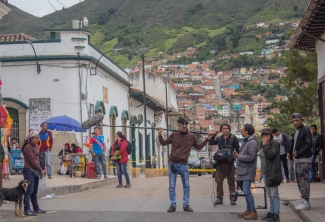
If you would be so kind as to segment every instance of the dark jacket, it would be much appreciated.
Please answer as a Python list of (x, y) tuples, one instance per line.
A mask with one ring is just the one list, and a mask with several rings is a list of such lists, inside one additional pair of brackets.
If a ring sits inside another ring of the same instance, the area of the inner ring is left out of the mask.
[(190, 156), (190, 152), (192, 148), (193, 147), (198, 150), (202, 149), (209, 141), (209, 139), (204, 140), (202, 143), (198, 144), (197, 140), (194, 134), (187, 131), (186, 133), (178, 131), (177, 132), (173, 132), (165, 141), (162, 136), (159, 136), (159, 141), (162, 146), (166, 146), (170, 144), (172, 144), (171, 152), (170, 153), (169, 158), (169, 162), (177, 164), (188, 164), (188, 157)]
[(323, 142), (321, 134), (320, 136), (316, 131), (313, 135), (312, 133), (312, 154), (317, 155), (318, 155), (319, 151), (322, 149), (323, 145)]
[(241, 147), (239, 151), (237, 159), (237, 163), (236, 180), (239, 181), (249, 181), (254, 182), (256, 174), (257, 153), (258, 151), (258, 144), (257, 140), (255, 136), (251, 136), (249, 137), (244, 139)]
[[(233, 150), (237, 152), (238, 154), (239, 150), (239, 143), (238, 139), (235, 135), (231, 134), (229, 136), (226, 140), (222, 134), (220, 137), (216, 137), (216, 134), (214, 134), (209, 141), (209, 145), (220, 145), (218, 146), (225, 145), (231, 145)], [(231, 135), (232, 137), (233, 135), (232, 144), (230, 144), (231, 139)], [(221, 141), (222, 144), (218, 144), (220, 143), (217, 141)]]
[(298, 159), (305, 158), (310, 158), (312, 155), (312, 136), (310, 130), (302, 124), (298, 129), (300, 131), (298, 135), (296, 143), (296, 147), (294, 147), (294, 135), (291, 143), (290, 146), (289, 154), (292, 155), (293, 151), (296, 150), (296, 152), (297, 156), (294, 158)]
[(289, 152), (290, 146), (290, 141), (287, 136), (286, 134), (282, 133), (281, 134), (283, 139), (282, 144), (283, 144), (285, 148), (286, 154)]
[(266, 179), (265, 183), (266, 187), (275, 187), (280, 185), (282, 179), (282, 175), (280, 157), (280, 147), (278, 143), (272, 139), (269, 143), (265, 145), (261, 145), (261, 149), (263, 150), (264, 156), (265, 171)]

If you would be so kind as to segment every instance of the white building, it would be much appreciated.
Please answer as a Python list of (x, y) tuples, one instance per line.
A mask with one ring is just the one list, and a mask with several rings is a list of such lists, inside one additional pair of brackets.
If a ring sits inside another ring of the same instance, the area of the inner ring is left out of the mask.
[[(40, 129), (39, 124), (50, 117), (66, 115), (75, 119), (80, 122), (87, 120), (90, 116), (97, 112), (102, 112), (105, 116), (102, 124), (113, 125), (126, 125), (128, 120), (128, 91), (130, 86), (127, 74), (106, 56), (101, 58), (96, 71), (95, 65), (102, 53), (90, 44), (91, 32), (84, 30), (69, 29), (71, 30), (47, 30), (51, 36), (50, 40), (33, 41), (32, 45), (24, 41), (0, 42), (0, 71), (3, 84), (2, 89), (5, 104), (14, 120), (13, 130), (22, 143), (29, 128)], [(81, 145), (84, 140), (89, 139), (90, 131), (86, 133), (66, 134), (66, 142), (76, 142)], [(103, 127), (102, 132), (110, 146), (114, 140), (116, 128)], [(54, 142), (53, 153), (58, 152), (62, 147), (63, 135), (54, 131)], [(39, 67), (37, 67), (35, 57), (37, 57)], [(33, 47), (34, 47), (36, 55), (34, 54)]]

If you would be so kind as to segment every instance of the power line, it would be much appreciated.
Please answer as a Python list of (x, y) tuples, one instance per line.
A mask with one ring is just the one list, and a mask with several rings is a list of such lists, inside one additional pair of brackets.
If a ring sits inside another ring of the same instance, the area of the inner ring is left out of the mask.
[(47, 0), (52, 7), (53, 7), (55, 11), (57, 11), (55, 7), (53, 6), (49, 0)]
[(58, 0), (56, 0), (65, 8), (67, 8)]

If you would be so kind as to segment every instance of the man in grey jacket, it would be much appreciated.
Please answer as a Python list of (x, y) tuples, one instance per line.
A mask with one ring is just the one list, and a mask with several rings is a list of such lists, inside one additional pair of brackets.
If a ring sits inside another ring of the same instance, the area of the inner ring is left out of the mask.
[(254, 127), (250, 124), (245, 124), (243, 128), (241, 129), (241, 133), (244, 138), (243, 142), (240, 148), (239, 153), (234, 152), (234, 158), (237, 158), (237, 164), (236, 181), (242, 181), (242, 188), (245, 195), (247, 206), (247, 210), (243, 213), (239, 213), (237, 217), (243, 218), (247, 220), (258, 220), (258, 215), (255, 208), (254, 198), (251, 192), (251, 182), (255, 182), (256, 168), (258, 147), (258, 143), (256, 138), (254, 135), (255, 131)]

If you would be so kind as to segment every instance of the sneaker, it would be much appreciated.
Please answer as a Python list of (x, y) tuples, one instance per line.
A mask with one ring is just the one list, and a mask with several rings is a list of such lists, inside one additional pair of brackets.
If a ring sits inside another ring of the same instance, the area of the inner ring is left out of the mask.
[(274, 214), (273, 218), (270, 218), (272, 219), (268, 221), (280, 222), (280, 219), (279, 214)]
[(242, 218), (243, 218), (249, 214), (251, 213), (249, 212), (251, 211), (247, 210), (243, 213), (237, 213), (237, 217)]
[(232, 205), (236, 205), (236, 201), (235, 200), (231, 198), (230, 201), (231, 206)]
[(243, 218), (246, 220), (258, 220), (258, 215), (256, 211), (251, 211), (248, 215)]
[(187, 205), (183, 207), (183, 210), (189, 212), (193, 212), (193, 209), (188, 206), (190, 205)]
[(123, 185), (124, 184), (120, 183), (115, 187), (120, 188), (124, 187), (123, 186)]
[(274, 215), (275, 214), (271, 214), (269, 211), (265, 216), (260, 219), (262, 221), (270, 221), (267, 219), (272, 219)]
[(218, 205), (223, 204), (223, 200), (221, 199), (217, 199), (214, 203), (214, 205)]
[(292, 183), (297, 183), (297, 181), (295, 180), (291, 180)]
[(286, 179), (286, 183), (290, 183), (291, 181), (288, 179)]
[(104, 177), (104, 179), (108, 179), (109, 178), (106, 174)]
[(303, 199), (299, 205), (297, 207), (296, 205), (296, 210), (306, 210), (310, 209), (311, 206), (309, 202), (308, 201)]
[(39, 208), (38, 210), (33, 210), (34, 213), (38, 214), (43, 213), (47, 213), (47, 212)]
[(28, 211), (24, 211), (24, 215), (27, 216), (37, 216), (37, 214), (30, 210), (26, 210)]
[(126, 188), (131, 188), (131, 187), (130, 183), (128, 183), (123, 187)]
[(101, 176), (99, 175), (98, 174), (97, 179), (101, 179)]
[(48, 176), (48, 179), (52, 179), (52, 176)]
[(176, 207), (174, 206), (170, 206), (168, 210), (166, 211), (168, 212), (172, 212), (176, 211)]

